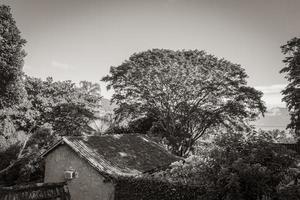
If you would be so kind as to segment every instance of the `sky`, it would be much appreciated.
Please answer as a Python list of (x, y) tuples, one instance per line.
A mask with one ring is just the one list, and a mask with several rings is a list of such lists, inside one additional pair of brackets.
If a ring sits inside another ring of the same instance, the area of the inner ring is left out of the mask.
[(249, 76), (248, 84), (264, 92), (264, 99), (268, 107), (284, 106), (280, 92), (287, 83), (283, 74), (278, 73), (283, 66), (282, 62), (283, 56), (279, 47), (293, 37), (300, 36), (300, 0), (1, 0), (0, 2), (11, 6), (13, 15), (23, 36), (27, 41), (25, 49), (27, 53), (24, 68), (25, 73), (32, 76), (43, 78), (50, 76), (57, 80), (72, 80), (76, 82), (86, 80), (100, 83), (103, 97), (111, 98), (112, 91), (106, 91), (104, 83), (100, 82), (101, 78), (109, 73), (110, 66), (118, 66), (133, 53), (155, 48), (162, 48), (175, 50), (186, 49), (193, 49), (204, 50), (216, 56), (241, 65)]

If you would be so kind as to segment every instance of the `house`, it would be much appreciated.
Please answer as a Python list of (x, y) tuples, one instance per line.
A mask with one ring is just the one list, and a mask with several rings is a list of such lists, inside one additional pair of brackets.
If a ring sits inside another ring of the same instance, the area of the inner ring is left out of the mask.
[(161, 146), (153, 141), (149, 137), (135, 134), (126, 134), (122, 135), (110, 135), (96, 136), (74, 137), (65, 137), (53, 146), (42, 155), (45, 159), (45, 175), (44, 182), (48, 183), (67, 182), (72, 200), (92, 200), (96, 199), (107, 200), (113, 200), (115, 191), (114, 180), (121, 176), (137, 176), (147, 172), (162, 168), (167, 166), (171, 163), (179, 160), (180, 158), (171, 154)]

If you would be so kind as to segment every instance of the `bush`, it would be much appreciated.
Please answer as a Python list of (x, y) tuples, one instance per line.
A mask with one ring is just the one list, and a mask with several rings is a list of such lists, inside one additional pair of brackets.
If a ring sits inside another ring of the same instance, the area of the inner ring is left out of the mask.
[(296, 185), (292, 185), (292, 186), (285, 187), (280, 190), (279, 193), (279, 200), (299, 200), (300, 198), (300, 187)]
[(166, 171), (154, 174), (154, 176), (174, 182), (178, 182), (196, 185), (205, 189), (206, 193), (200, 197), (207, 200), (231, 199), (244, 200), (260, 200), (267, 196), (271, 199), (279, 198), (278, 188), (292, 180), (290, 172), (290, 168), (295, 167), (295, 154), (284, 147), (270, 142), (264, 135), (254, 135), (246, 137), (240, 134), (227, 134), (216, 139), (211, 149), (199, 156), (187, 159), (183, 162), (174, 163), (171, 168)]
[(199, 198), (203, 194), (203, 190), (201, 188), (193, 186), (189, 186), (182, 184), (177, 183), (177, 184), (164, 181), (157, 180), (152, 178), (147, 178), (121, 177), (116, 180), (115, 189), (115, 200), (157, 200), (155, 199), (164, 200), (195, 200)]

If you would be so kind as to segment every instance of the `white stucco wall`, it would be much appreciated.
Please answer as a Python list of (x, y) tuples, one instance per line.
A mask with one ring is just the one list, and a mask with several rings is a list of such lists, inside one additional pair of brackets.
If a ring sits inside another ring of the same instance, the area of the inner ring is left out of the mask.
[(64, 171), (70, 169), (70, 167), (74, 169), (78, 172), (78, 178), (68, 181), (68, 186), (71, 196), (72, 200), (114, 200), (114, 185), (110, 182), (103, 182), (104, 178), (93, 168), (83, 159), (78, 156), (71, 148), (66, 145), (61, 145), (46, 156), (45, 177), (43, 182), (61, 182), (65, 181), (64, 175)]

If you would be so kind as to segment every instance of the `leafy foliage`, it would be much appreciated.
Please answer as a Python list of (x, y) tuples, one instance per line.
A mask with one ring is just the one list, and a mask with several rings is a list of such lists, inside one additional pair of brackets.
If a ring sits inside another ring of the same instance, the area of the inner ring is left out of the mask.
[(157, 173), (156, 176), (170, 181), (183, 183), (200, 186), (205, 188), (206, 194), (202, 196), (205, 199), (217, 200), (218, 199), (230, 199), (251, 200), (255, 199), (260, 200), (266, 197), (272, 199), (276, 199), (280, 193), (279, 189), (288, 183), (291, 179), (290, 172), (290, 168), (295, 166), (295, 158), (293, 153), (287, 150), (282, 146), (272, 143), (263, 135), (253, 135), (246, 137), (241, 134), (231, 134), (219, 137), (215, 142), (213, 147), (206, 153), (196, 157), (195, 156), (187, 159), (183, 162), (174, 163), (171, 169), (165, 172)]
[[(43, 181), (44, 171), (44, 162), (41, 161), (39, 156), (54, 143), (59, 140), (59, 136), (58, 136), (53, 133), (51, 125), (45, 124), (39, 128), (33, 133), (29, 137), (23, 145), (19, 143), (12, 145), (4, 151), (0, 153), (0, 158), (5, 161), (0, 166), (0, 184), (11, 185), (29, 182), (34, 181)], [(21, 148), (23, 153), (20, 155)], [(8, 164), (13, 163), (13, 166)]]
[(280, 73), (286, 73), (285, 77), (289, 83), (286, 87), (282, 92), (284, 96), (283, 101), (287, 102), (287, 106), (290, 113), (291, 118), (291, 122), (289, 123), (287, 127), (295, 131), (298, 136), (300, 135), (300, 38), (294, 38), (290, 40), (286, 44), (281, 47), (282, 53), (286, 56), (283, 62), (286, 66), (281, 69)]
[(45, 123), (51, 124), (55, 132), (60, 135), (81, 135), (83, 132), (90, 133), (94, 130), (89, 125), (92, 121), (96, 119), (96, 112), (100, 105), (101, 96), (97, 89), (91, 90), (87, 87), (92, 87), (92, 83), (86, 81), (80, 88), (70, 81), (54, 82), (52, 78), (48, 78), (44, 81), (40, 79), (26, 76), (25, 86), (28, 94), (28, 99), (32, 106), (32, 110), (40, 114), (35, 119), (34, 123), (41, 125)]
[(24, 149), (21, 160), (17, 163), (19, 164), (13, 167), (18, 169), (18, 178), (14, 181), (17, 183), (22, 183), (29, 182), (33, 180), (38, 181), (36, 180), (43, 181), (44, 173), (44, 162), (39, 158), (40, 154), (47, 150), (47, 149), (61, 138), (57, 135), (55, 135), (50, 124), (45, 124), (35, 131), (29, 138)]
[(18, 144), (12, 144), (14, 145), (10, 145), (5, 151), (0, 151), (0, 159), (1, 157), (0, 169), (2, 169), (9, 165), (11, 161), (17, 159), (17, 156), (20, 148)]
[(265, 108), (261, 99), (262, 93), (246, 85), (246, 72), (239, 66), (223, 59), (219, 59), (202, 51), (177, 51), (154, 49), (133, 55), (121, 65), (110, 69), (110, 74), (101, 80), (108, 82), (108, 89), (113, 88), (115, 92), (112, 99), (119, 107), (115, 110), (117, 118), (122, 120), (133, 121), (143, 118), (155, 119), (150, 131), (161, 134), (166, 139), (173, 152), (181, 156), (186, 156), (192, 149), (195, 142), (209, 130), (215, 127), (222, 126), (228, 128), (245, 128), (247, 123), (247, 119), (254, 119), (260, 112), (264, 112)]
[[(26, 42), (21, 36), (19, 31), (13, 18), (9, 7), (4, 5), (0, 5), (0, 150), (3, 150), (16, 143), (24, 140), (24, 126), (25, 121), (29, 120), (29, 113), (27, 113), (26, 92), (24, 87), (22, 67), (23, 67), (23, 59), (25, 56), (25, 52), (23, 48)], [(26, 113), (23, 117), (21, 113)]]
[(291, 186), (285, 187), (280, 190), (279, 196), (279, 200), (296, 200), (300, 199), (300, 187), (297, 185), (293, 185)]
[(148, 117), (143, 117), (145, 118), (140, 118), (133, 121), (129, 121), (128, 124), (120, 126), (117, 120), (111, 120), (110, 125), (106, 131), (105, 130), (105, 134), (127, 134), (131, 133), (148, 134), (152, 126), (155, 121), (155, 119)]
[(26, 41), (21, 37), (20, 32), (16, 25), (16, 23), (13, 18), (9, 7), (4, 5), (0, 5), (0, 109), (21, 103), (26, 96), (22, 79), (23, 74), (22, 70), (23, 64), (23, 59), (25, 56), (25, 52), (22, 47), (25, 45)]

